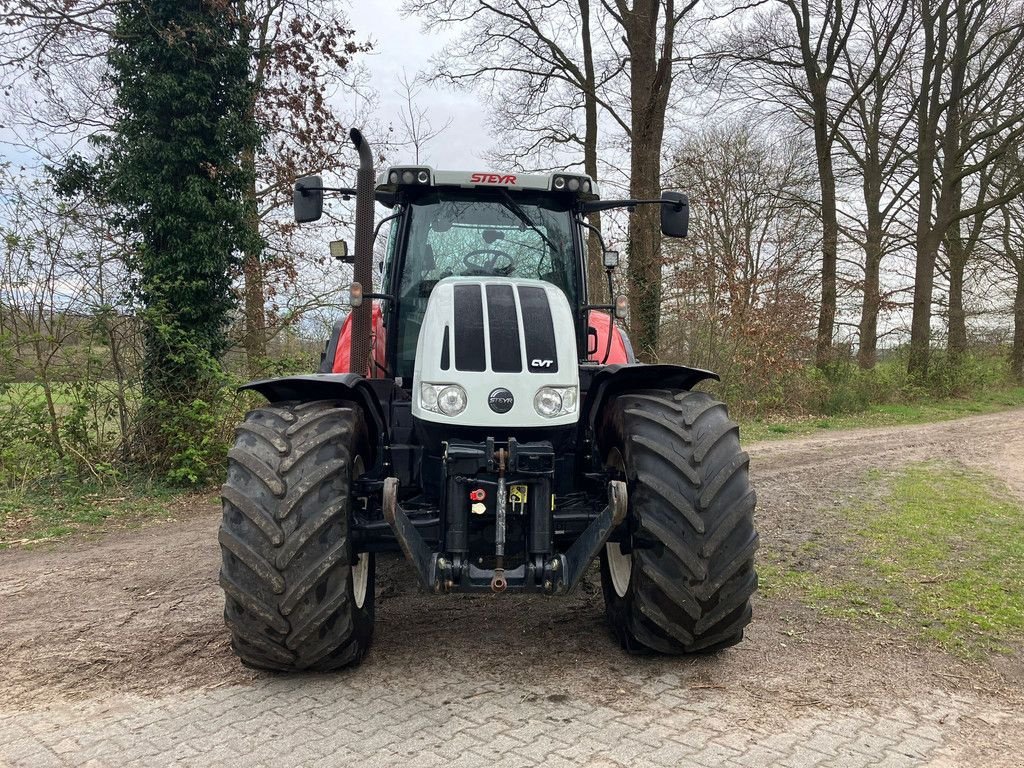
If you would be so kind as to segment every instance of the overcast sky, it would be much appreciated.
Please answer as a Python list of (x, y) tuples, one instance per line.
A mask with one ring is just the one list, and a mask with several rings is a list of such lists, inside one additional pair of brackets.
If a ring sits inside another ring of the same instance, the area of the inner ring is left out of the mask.
[[(447, 39), (442, 35), (424, 33), (417, 18), (403, 18), (400, 12), (401, 0), (352, 0), (347, 14), (358, 38), (371, 39), (374, 45), (374, 53), (361, 57), (371, 76), (371, 86), (380, 96), (378, 119), (383, 126), (396, 121), (402, 107), (402, 98), (396, 93), (403, 68), (412, 77), (429, 67), (429, 59), (442, 48)], [(427, 146), (424, 161), (436, 167), (455, 170), (478, 169), (484, 167), (482, 157), (492, 143), (485, 127), (485, 109), (475, 94), (425, 87), (420, 97), (423, 107), (428, 109), (430, 119), (435, 128), (442, 126), (451, 118), (452, 124), (446, 131)]]
[[(370, 74), (370, 85), (379, 95), (379, 106), (371, 121), (383, 127), (397, 122), (403, 99), (396, 93), (403, 68), (413, 77), (429, 67), (429, 59), (443, 47), (446, 38), (442, 35), (423, 33), (418, 19), (405, 19), (400, 15), (401, 0), (351, 0), (347, 12), (358, 39), (372, 39), (374, 46), (374, 53), (360, 57)], [(446, 89), (424, 87), (420, 100), (435, 127), (443, 126), (450, 118), (453, 124), (426, 147), (424, 161), (439, 168), (458, 170), (481, 169), (485, 167), (482, 157), (492, 143), (484, 124), (484, 109), (475, 95)], [(19, 142), (9, 130), (0, 124), (0, 159), (34, 165), (35, 155), (18, 147)], [(396, 154), (395, 162), (411, 159), (408, 155)]]

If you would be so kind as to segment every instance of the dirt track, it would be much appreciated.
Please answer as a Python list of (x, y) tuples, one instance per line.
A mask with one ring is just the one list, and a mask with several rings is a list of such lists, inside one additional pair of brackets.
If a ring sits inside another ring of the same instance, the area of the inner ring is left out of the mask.
[[(781, 599), (757, 600), (755, 620), (743, 645), (719, 655), (682, 660), (626, 657), (613, 643), (605, 627), (596, 575), (566, 600), (425, 596), (416, 591), (407, 564), (394, 559), (378, 566), (378, 614), (375, 646), (362, 668), (338, 677), (345, 685), (414, 686), (420, 681), (508, 681), (519, 692), (508, 700), (521, 707), (547, 695), (551, 702), (580, 702), (585, 711), (640, 712), (652, 705), (651, 680), (672, 679), (673, 690), (694, 700), (726, 703), (744, 718), (738, 727), (769, 732), (812, 712), (824, 721), (853, 712), (884, 716), (895, 708), (934, 712), (939, 701), (953, 709), (938, 729), (948, 728), (932, 756), (907, 765), (1024, 765), (1024, 703), (1019, 686), (1024, 677), (1024, 659), (967, 665), (888, 630), (827, 619), (798, 604)], [(241, 694), (278, 684), (281, 679), (241, 669), (229, 650), (221, 618), (222, 596), (216, 585), (218, 509), (199, 502), (174, 522), (50, 548), (0, 552), (0, 695), (0, 725), (77, 718), (99, 702), (131, 709), (140, 701), (169, 701), (226, 687)], [(821, 511), (842, 506), (862, 492), (866, 469), (936, 458), (995, 471), (1024, 498), (1024, 410), (922, 426), (861, 430), (750, 446), (763, 550), (782, 547), (821, 525)], [(0, 761), (19, 762), (0, 737)]]

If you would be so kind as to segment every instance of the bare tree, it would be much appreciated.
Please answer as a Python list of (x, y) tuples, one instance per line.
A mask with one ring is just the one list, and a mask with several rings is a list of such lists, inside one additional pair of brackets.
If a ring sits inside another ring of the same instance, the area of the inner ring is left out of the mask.
[(298, 175), (315, 170), (344, 168), (348, 154), (345, 124), (330, 104), (330, 97), (338, 88), (355, 89), (351, 59), (368, 48), (358, 41), (335, 5), (299, 0), (234, 0), (242, 23), (242, 44), (251, 49), (251, 117), (260, 129), (261, 141), (246, 148), (241, 159), (254, 181), (245, 194), (251, 229), (262, 234), (245, 249), (242, 262), (245, 328), (243, 339), (250, 375), (258, 374), (265, 361), (267, 340), (280, 329), (279, 323), (268, 328), (267, 312), (272, 281), (294, 282), (297, 269), (291, 236), (295, 230), (277, 214), (289, 202), (291, 186)]
[(738, 120), (703, 129), (680, 144), (668, 178), (688, 185), (695, 220), (689, 239), (667, 246), (667, 277), (664, 314), (667, 333), (661, 348), (669, 359), (686, 360), (730, 375), (743, 382), (744, 398), (763, 401), (779, 390), (781, 377), (803, 367), (815, 321), (814, 285), (818, 274), (805, 255), (819, 245), (814, 211), (807, 202), (815, 187), (813, 152), (790, 137), (768, 138), (752, 127), (749, 120)]
[[(661, 189), (661, 163), (667, 111), (676, 75), (677, 47), (682, 41), (684, 20), (697, 4), (697, 0), (688, 0), (678, 4), (672, 0), (634, 0), (631, 7), (626, 0), (602, 0), (605, 9), (621, 29), (628, 59), (630, 120), (630, 195), (635, 199), (658, 199)], [(650, 361), (657, 358), (661, 314), (662, 282), (661, 237), (659, 227), (659, 210), (654, 206), (639, 206), (630, 211), (628, 257), (628, 293), (631, 309), (631, 334), (640, 359)]]
[[(915, 272), (909, 371), (920, 376), (928, 373), (934, 282), (938, 253), (955, 223), (1000, 205), (1016, 196), (1020, 190), (1014, 187), (965, 207), (962, 201), (962, 188), (1008, 152), (1024, 132), (1024, 119), (1019, 108), (998, 112), (990, 123), (973, 125), (964, 108), (982, 92), (990, 99), (1002, 89), (1013, 87), (1014, 78), (1008, 70), (1017, 59), (1024, 34), (1020, 4), (998, 0), (977, 0), (968, 4), (951, 0), (921, 0), (923, 43), (920, 55), (915, 113), (917, 134), (916, 169), (918, 203)], [(980, 67), (973, 66), (979, 60), (986, 62)]]
[(415, 164), (421, 164), (426, 146), (433, 140), (441, 135), (451, 126), (453, 119), (449, 118), (441, 127), (435, 128), (430, 118), (428, 110), (419, 102), (423, 87), (422, 83), (411, 77), (404, 67), (399, 79), (399, 87), (395, 92), (402, 100), (402, 106), (397, 118), (401, 132), (395, 143), (399, 147), (412, 147)]
[(1024, 385), (1024, 199), (1018, 197), (1000, 208), (1001, 239), (1000, 258), (1014, 280), (1013, 301), (1013, 337), (1010, 358), (1010, 374), (1017, 382)]
[(846, 157), (841, 160), (851, 162), (860, 181), (863, 204), (863, 222), (856, 213), (854, 223), (840, 228), (861, 246), (864, 252), (861, 311), (859, 325), (858, 364), (868, 370), (875, 365), (879, 332), (879, 316), (884, 297), (881, 284), (882, 260), (902, 243), (900, 218), (910, 202), (909, 187), (911, 183), (909, 146), (913, 114), (906, 91), (908, 57), (917, 22), (910, 15), (910, 1), (867, 0), (836, 76), (842, 87), (835, 112), (841, 116), (837, 123), (836, 138)]
[[(853, 106), (857, 91), (838, 102), (829, 91), (834, 88), (863, 4), (862, 0), (820, 0), (772, 0), (773, 13), (755, 16), (752, 25), (734, 37), (719, 55), (738, 63), (761, 80), (758, 87), (809, 126), (813, 135), (820, 189), (821, 243), (822, 262), (820, 288), (821, 293), (815, 357), (819, 366), (830, 360), (836, 318), (838, 247), (839, 233), (836, 172), (833, 158), (837, 126)], [(874, 76), (873, 70), (864, 73), (864, 87)]]

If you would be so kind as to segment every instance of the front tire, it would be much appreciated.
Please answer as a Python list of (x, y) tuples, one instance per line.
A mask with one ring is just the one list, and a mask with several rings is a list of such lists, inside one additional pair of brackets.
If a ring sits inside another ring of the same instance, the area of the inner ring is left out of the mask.
[(374, 615), (374, 565), (372, 553), (354, 553), (349, 535), (350, 489), (352, 480), (362, 474), (369, 448), (362, 410), (344, 402), (320, 401), (308, 403), (278, 403), (253, 410), (237, 429), (235, 445), (229, 453), (227, 480), (222, 490), (223, 516), (219, 534), (222, 556), (220, 582), (225, 594), (225, 620), (231, 632), (233, 649), (247, 666), (280, 671), (331, 670), (359, 662), (371, 643)]
[(757, 586), (753, 557), (759, 541), (752, 521), (756, 498), (748, 480), (748, 455), (740, 450), (737, 425), (729, 420), (725, 407), (703, 392), (648, 390), (618, 396), (605, 412), (599, 437), (606, 464), (614, 474), (625, 478), (629, 489), (629, 510), (621, 540), (608, 543), (601, 557), (602, 584), (607, 617), (622, 646), (632, 652), (654, 651), (671, 654), (716, 650), (739, 642), (751, 617), (750, 598)]

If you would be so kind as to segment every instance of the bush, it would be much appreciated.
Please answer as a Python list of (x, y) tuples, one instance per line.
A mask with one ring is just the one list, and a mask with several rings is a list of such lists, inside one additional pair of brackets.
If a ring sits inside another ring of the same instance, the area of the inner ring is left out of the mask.
[(742, 360), (724, 360), (718, 370), (724, 380), (708, 385), (716, 396), (726, 401), (735, 412), (745, 417), (759, 417), (776, 414), (829, 416), (862, 412), (875, 405), (918, 402), (930, 399), (944, 399), (975, 396), (982, 392), (1008, 385), (1009, 375), (1005, 357), (997, 350), (965, 356), (954, 365), (942, 351), (934, 351), (928, 376), (922, 379), (911, 376), (907, 371), (907, 355), (904, 349), (891, 350), (873, 370), (861, 370), (850, 356), (837, 359), (821, 369), (807, 364), (793, 369), (777, 366), (774, 371), (748, 366)]

